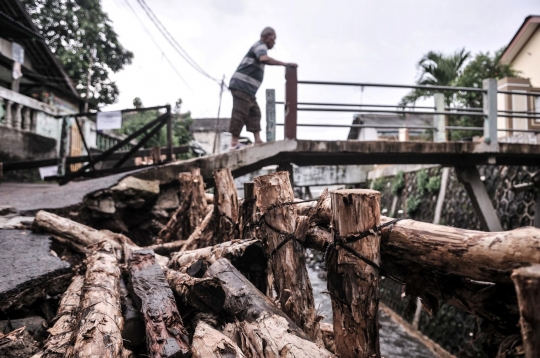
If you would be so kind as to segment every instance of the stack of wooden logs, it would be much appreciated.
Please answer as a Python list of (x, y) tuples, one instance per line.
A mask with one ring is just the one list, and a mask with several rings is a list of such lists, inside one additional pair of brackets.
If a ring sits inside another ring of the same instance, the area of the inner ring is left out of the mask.
[[(498, 233), (477, 232), (405, 220), (393, 221), (380, 215), (380, 193), (363, 189), (325, 191), (318, 201), (303, 202), (295, 200), (287, 171), (256, 177), (253, 183), (245, 183), (245, 199), (240, 203), (230, 170), (219, 170), (214, 173), (215, 186), (213, 198), (206, 193), (199, 170), (179, 174), (181, 204), (151, 246), (139, 247), (125, 235), (97, 230), (44, 211), (38, 213), (34, 222), (35, 229), (51, 234), (55, 240), (86, 256), (84, 274), (75, 276), (62, 298), (55, 321), (40, 357), (81, 356), (127, 357), (142, 352), (151, 357), (380, 357), (378, 323), (379, 279), (385, 276), (403, 283), (412, 306), (418, 296), (429, 313), (437, 312), (439, 301), (450, 303), (484, 320), (484, 328), (497, 333), (501, 341), (512, 334), (521, 316), (524, 347), (528, 357), (540, 356), (539, 270), (540, 258), (540, 229), (526, 228)], [(329, 294), (332, 300), (333, 326), (323, 326), (315, 308), (313, 293), (306, 267), (306, 247), (325, 252)], [(511, 286), (513, 278), (519, 295)]]

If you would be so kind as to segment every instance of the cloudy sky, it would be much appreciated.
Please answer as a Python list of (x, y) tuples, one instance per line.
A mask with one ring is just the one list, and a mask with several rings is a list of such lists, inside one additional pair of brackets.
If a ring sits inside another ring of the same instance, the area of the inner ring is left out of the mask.
[[(473, 53), (494, 51), (508, 44), (526, 16), (540, 13), (540, 0), (300, 0), (290, 1), (280, 0), (145, 0), (151, 9), (183, 48), (206, 72), (217, 78), (225, 77), (227, 82), (251, 45), (258, 40), (260, 32), (265, 26), (275, 27), (278, 36), (276, 45), (269, 55), (280, 60), (299, 63), (299, 79), (333, 81), (411, 84), (418, 78), (416, 64), (422, 55), (432, 50), (450, 53), (464, 47)], [(166, 41), (143, 11), (137, 0), (102, 0), (103, 7), (111, 19), (123, 45), (135, 53), (133, 64), (113, 76), (120, 88), (119, 102), (104, 110), (130, 108), (134, 97), (140, 97), (146, 106), (174, 103), (179, 97), (184, 100), (183, 110), (190, 110), (194, 117), (216, 117), (218, 110), (220, 86), (191, 68)], [(299, 101), (308, 101), (377, 104), (396, 104), (407, 91), (390, 89), (314, 86), (299, 86)], [(264, 133), (265, 89), (275, 88), (277, 100), (284, 98), (284, 68), (267, 66), (264, 81), (256, 97), (263, 113), (262, 125)], [(326, 113), (300, 112), (298, 122), (351, 124), (352, 113)], [(304, 128), (299, 129), (299, 137), (305, 139), (346, 139), (347, 129)], [(224, 92), (221, 110), (221, 117), (230, 117), (232, 102), (230, 93)], [(277, 106), (278, 122), (283, 122), (283, 106)], [(278, 130), (278, 139), (282, 138), (282, 131)]]

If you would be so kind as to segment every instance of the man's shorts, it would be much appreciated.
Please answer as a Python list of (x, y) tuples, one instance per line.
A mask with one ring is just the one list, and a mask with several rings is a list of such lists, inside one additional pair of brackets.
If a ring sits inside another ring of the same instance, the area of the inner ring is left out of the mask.
[(260, 122), (261, 118), (261, 113), (255, 97), (239, 90), (231, 89), (231, 92), (233, 96), (233, 106), (229, 131), (234, 137), (239, 137), (244, 125), (245, 125), (248, 132), (260, 132), (261, 130)]

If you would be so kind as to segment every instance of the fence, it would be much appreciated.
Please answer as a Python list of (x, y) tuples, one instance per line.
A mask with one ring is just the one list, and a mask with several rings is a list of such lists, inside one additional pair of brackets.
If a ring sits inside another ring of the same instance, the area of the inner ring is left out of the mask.
[[(439, 86), (364, 83), (309, 81), (299, 81), (297, 77), (297, 68), (286, 68), (285, 102), (275, 101), (275, 91), (271, 89), (267, 90), (267, 105), (266, 109), (267, 121), (267, 141), (275, 140), (275, 126), (284, 126), (284, 139), (297, 139), (297, 127), (333, 127), (366, 128), (419, 129), (433, 130), (433, 142), (446, 142), (448, 131), (465, 130), (482, 132), (485, 143), (490, 144), (493, 150), (497, 150), (498, 132), (517, 132), (540, 133), (540, 124), (538, 129), (498, 128), (498, 119), (503, 118), (511, 118), (540, 120), (540, 112), (538, 108), (532, 111), (499, 110), (497, 102), (498, 94), (533, 97), (540, 98), (540, 92), (534, 93), (511, 91), (497, 91), (497, 79), (484, 79), (482, 88)], [(377, 87), (397, 89), (409, 89), (426, 90), (434, 92), (435, 107), (426, 106), (413, 108), (378, 104), (369, 105), (336, 103), (298, 102), (298, 85), (341, 86), (366, 87)], [(328, 123), (323, 124), (309, 123), (298, 123), (298, 111), (321, 112), (343, 112), (360, 113), (433, 115), (433, 125), (417, 126), (377, 124), (355, 124), (343, 125)], [(455, 108), (446, 106), (443, 92), (480, 93), (483, 98), (483, 108)], [(484, 127), (460, 126), (447, 126), (447, 116), (459, 116), (480, 117), (484, 118)], [(285, 116), (284, 123), (276, 123), (276, 105), (285, 105)]]

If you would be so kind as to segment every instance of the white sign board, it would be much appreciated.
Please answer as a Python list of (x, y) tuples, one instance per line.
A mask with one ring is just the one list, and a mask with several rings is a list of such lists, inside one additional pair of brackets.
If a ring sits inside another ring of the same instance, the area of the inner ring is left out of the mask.
[(113, 111), (109, 112), (97, 112), (97, 123), (96, 128), (97, 130), (118, 129), (122, 128), (122, 115), (121, 111)]
[(24, 63), (24, 49), (20, 44), (13, 42), (12, 45), (12, 58), (15, 62), (22, 63), (20, 64)]
[(56, 176), (58, 173), (58, 166), (49, 166), (45, 167), (40, 167), (39, 170), (40, 176), (43, 181), (45, 177), (53, 176)]

